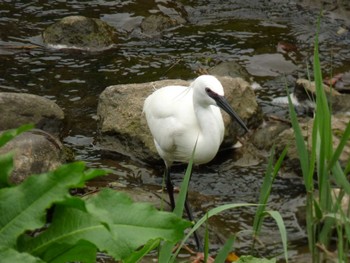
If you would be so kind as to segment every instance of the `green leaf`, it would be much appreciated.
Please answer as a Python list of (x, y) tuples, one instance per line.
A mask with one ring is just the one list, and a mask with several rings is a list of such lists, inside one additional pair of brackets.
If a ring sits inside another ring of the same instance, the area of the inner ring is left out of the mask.
[(235, 236), (231, 236), (225, 243), (223, 247), (220, 250), (215, 258), (215, 259), (214, 263), (220, 263), (225, 262), (226, 259), (228, 255), (231, 251), (235, 240)]
[(233, 209), (241, 207), (244, 207), (257, 206), (256, 204), (242, 203), (239, 203), (235, 204), (227, 204), (216, 207), (208, 211), (203, 217), (199, 219), (196, 223), (186, 235), (184, 239), (182, 240), (180, 246), (179, 244), (178, 248), (172, 256), (170, 262), (173, 262), (183, 246), (190, 236), (207, 220), (211, 217), (222, 212), (226, 210)]
[(13, 167), (13, 154), (11, 153), (6, 153), (8, 154), (0, 155), (0, 168), (1, 166), (0, 173), (0, 189), (11, 185), (9, 180)]
[(84, 181), (86, 181), (94, 179), (94, 178), (108, 174), (110, 171), (107, 169), (89, 169), (84, 172)]
[(333, 155), (331, 160), (328, 166), (329, 168), (327, 169), (331, 169), (339, 159), (342, 152), (346, 144), (347, 144), (350, 137), (350, 122), (349, 122), (346, 127), (346, 128), (338, 145), (336, 150)]
[(97, 250), (96, 246), (89, 242), (84, 240), (79, 240), (75, 245), (68, 244), (64, 244), (56, 243), (55, 246), (52, 246), (43, 253), (45, 254), (41, 257), (47, 262), (54, 263), (59, 263), (72, 262), (77, 261), (87, 263), (96, 263), (96, 258)]
[(288, 256), (287, 237), (287, 232), (284, 223), (283, 219), (278, 211), (266, 211), (275, 221), (277, 224), (280, 233), (284, 251), (285, 261), (287, 263), (288, 263)]
[[(274, 146), (271, 151), (269, 161), (268, 159), (268, 164), (264, 178), (263, 184), (260, 191), (259, 203), (260, 205), (257, 209), (257, 211), (254, 218), (253, 227), (254, 235), (259, 235), (263, 221), (264, 213), (272, 188), (272, 185), (276, 177), (284, 159), (287, 153), (288, 147), (285, 147), (274, 167), (273, 169)], [(254, 242), (253, 245), (254, 247)]]
[(74, 246), (82, 240), (88, 241), (96, 246), (101, 251), (106, 251), (113, 255), (115, 250), (117, 250), (117, 244), (114, 239), (108, 228), (97, 219), (88, 213), (79, 209), (63, 206), (65, 205), (56, 205), (52, 222), (48, 229), (37, 236), (33, 238), (23, 238), (19, 240), (18, 246), (21, 251), (25, 251), (36, 256), (44, 257), (47, 251), (52, 251), (58, 245), (64, 244)]
[(14, 247), (16, 243), (18, 236), (27, 230), (31, 230), (42, 227), (45, 222), (45, 210), (51, 206), (53, 202), (62, 201), (67, 197), (69, 188), (73, 187), (80, 183), (83, 178), (83, 172), (86, 166), (82, 163), (72, 163), (74, 164), (64, 165), (52, 172), (40, 175), (30, 177), (21, 184), (14, 187), (0, 189), (0, 246), (5, 246)]
[(190, 225), (190, 223), (177, 217), (172, 213), (157, 211), (151, 204), (135, 203), (125, 194), (116, 192), (110, 189), (105, 189), (96, 195), (86, 200), (86, 211), (65, 205), (68, 203), (63, 202), (56, 207), (52, 223), (48, 229), (36, 237), (28, 240), (20, 240), (19, 246), (23, 250), (39, 256), (44, 256), (45, 252), (52, 249), (59, 244), (67, 244), (74, 245), (81, 240), (85, 240), (95, 245), (99, 251), (104, 251), (115, 258), (115, 260), (125, 259), (134, 253), (134, 251), (144, 245), (151, 239), (161, 239), (176, 242), (182, 238), (184, 234), (184, 230)]
[(126, 259), (125, 258), (124, 263), (135, 263), (140, 261), (138, 260), (140, 260), (151, 251), (158, 247), (161, 239), (151, 239), (153, 240), (149, 240), (141, 249), (134, 252)]
[[(107, 224), (114, 237), (118, 243), (119, 247), (119, 254), (121, 258), (127, 257), (137, 248), (147, 243), (148, 240), (160, 238), (170, 242), (175, 243), (182, 239), (184, 235), (184, 230), (189, 227), (191, 223), (178, 217), (172, 213), (160, 211), (156, 210), (151, 204), (145, 203), (135, 203), (125, 194), (116, 192), (110, 189), (105, 189), (98, 194), (87, 201), (87, 207), (88, 211), (103, 222)], [(113, 209), (110, 208), (113, 203)]]
[(21, 133), (22, 133), (31, 129), (34, 127), (32, 124), (25, 124), (27, 125), (23, 125), (16, 129), (13, 129), (2, 132), (0, 136), (0, 147), (1, 147), (7, 143), (9, 141)]
[(0, 247), (0, 254), (1, 262), (11, 262), (15, 263), (19, 262), (32, 263), (45, 263), (39, 258), (37, 258), (27, 253), (21, 253), (16, 250), (12, 248), (6, 247)]
[(296, 113), (292, 102), (290, 96), (288, 89), (287, 88), (289, 106), (289, 110), (291, 121), (295, 135), (297, 150), (299, 157), (300, 162), (305, 186), (306, 186), (306, 190), (309, 191), (311, 187), (312, 187), (310, 183), (309, 168), (309, 160), (308, 151), (306, 146), (304, 140), (299, 123), (298, 122)]

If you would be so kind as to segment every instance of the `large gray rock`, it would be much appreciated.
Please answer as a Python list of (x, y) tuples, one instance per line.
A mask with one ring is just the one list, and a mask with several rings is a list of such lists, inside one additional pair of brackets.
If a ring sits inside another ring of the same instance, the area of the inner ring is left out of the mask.
[[(99, 142), (102, 149), (118, 152), (137, 159), (149, 162), (160, 161), (159, 157), (155, 149), (153, 141), (144, 116), (142, 112), (144, 100), (156, 89), (169, 85), (183, 85), (188, 86), (191, 82), (177, 79), (175, 80), (164, 80), (139, 84), (124, 84), (107, 87), (100, 96), (97, 113), (99, 118)], [(225, 90), (225, 95), (232, 106), (243, 120), (247, 123), (248, 127), (256, 127), (262, 122), (262, 117), (260, 109), (256, 101), (255, 95), (249, 84), (241, 78), (222, 77), (218, 77), (222, 84)], [(225, 112), (223, 115), (226, 128), (223, 147), (231, 146), (236, 142), (236, 138), (241, 130), (238, 123), (233, 123), (228, 115)]]
[(16, 137), (6, 144), (0, 149), (0, 155), (12, 152), (14, 161), (14, 169), (11, 174), (10, 181), (17, 184), (21, 182), (29, 176), (33, 174), (38, 174), (50, 171), (56, 168), (66, 161), (66, 157), (64, 147), (58, 139), (50, 134), (41, 130), (36, 129), (31, 131), (23, 133)]
[(43, 130), (58, 136), (63, 126), (64, 114), (61, 108), (54, 102), (42, 97), (36, 95), (21, 93), (0, 92), (0, 131), (10, 129), (17, 128), (22, 125), (31, 123), (35, 125), (36, 128)]
[(117, 34), (114, 28), (99, 19), (80, 16), (69, 16), (64, 18), (45, 29), (43, 33), (43, 39), (44, 43), (52, 47), (69, 48), (88, 50), (104, 50), (113, 47), (117, 42)]

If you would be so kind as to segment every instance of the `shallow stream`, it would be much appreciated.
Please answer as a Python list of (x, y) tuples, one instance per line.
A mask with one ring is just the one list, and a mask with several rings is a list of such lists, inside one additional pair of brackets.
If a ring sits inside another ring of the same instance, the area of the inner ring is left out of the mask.
[[(261, 86), (255, 93), (265, 114), (285, 115), (285, 111), (273, 106), (271, 102), (274, 97), (285, 96), (285, 81), (292, 88), (296, 79), (300, 77), (307, 78), (307, 65), (311, 66), (317, 18), (319, 14), (318, 4), (308, 1), (247, 0), (181, 1), (183, 9), (174, 8), (170, 1), (118, 1), (91, 1), (0, 1), (0, 91), (33, 93), (53, 100), (64, 110), (67, 122), (63, 142), (76, 151), (76, 159), (86, 161), (90, 166), (112, 168), (114, 173), (95, 182), (99, 187), (117, 181), (126, 187), (158, 191), (162, 182), (162, 167), (152, 167), (121, 155), (104, 155), (95, 145), (97, 130), (96, 109), (99, 95), (107, 86), (125, 83), (145, 82), (171, 78), (192, 79), (200, 69), (207, 69), (222, 62), (233, 61), (246, 71), (244, 78)], [(226, 151), (208, 165), (195, 169), (190, 188), (190, 195), (197, 217), (202, 216), (206, 210), (221, 204), (243, 202), (256, 203), (266, 166), (266, 160), (247, 167), (234, 164), (234, 151)], [(41, 34), (46, 27), (67, 15), (83, 15), (101, 19), (117, 29), (120, 34), (118, 48), (100, 52), (55, 50), (44, 47), (41, 40)], [(324, 75), (350, 72), (350, 35), (348, 31), (350, 24), (350, 9), (327, 11), (321, 20), (320, 39), (320, 53)], [(304, 194), (302, 182), (297, 176), (282, 173), (275, 182), (269, 206), (281, 212), (288, 230), (290, 257), (304, 253), (306, 243), (305, 234), (296, 217), (296, 212), (302, 204)], [(210, 247), (214, 253), (221, 245), (220, 240), (224, 241), (230, 234), (251, 229), (254, 209), (245, 209), (225, 213), (212, 220), (214, 240)], [(160, 10), (164, 13), (187, 14), (185, 24), (165, 31), (159, 36), (144, 36), (137, 26), (144, 17)], [(262, 236), (263, 244), (256, 253), (266, 257), (283, 253), (277, 228), (272, 221), (267, 221)], [(236, 246), (238, 254), (249, 253), (250, 235), (242, 235)], [(180, 167), (175, 170), (175, 183), (180, 184), (184, 168)]]

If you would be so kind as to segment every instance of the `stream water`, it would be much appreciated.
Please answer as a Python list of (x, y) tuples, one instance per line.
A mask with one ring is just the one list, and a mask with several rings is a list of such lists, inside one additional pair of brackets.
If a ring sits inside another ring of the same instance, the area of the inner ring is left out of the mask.
[[(94, 146), (97, 130), (96, 110), (99, 95), (107, 86), (124, 83), (147, 82), (161, 79), (176, 78), (189, 79), (195, 77), (198, 69), (207, 69), (221, 62), (233, 61), (247, 71), (246, 80), (258, 82), (261, 87), (256, 93), (258, 101), (266, 114), (279, 112), (271, 103), (273, 98), (285, 95), (285, 81), (292, 86), (297, 78), (307, 76), (307, 64), (311, 66), (316, 25), (319, 9), (309, 1), (246, 0), (180, 1), (189, 21), (183, 25), (166, 31), (160, 36), (146, 37), (141, 35), (137, 26), (143, 18), (153, 12), (177, 13), (170, 1), (107, 1), (11, 1), (1, 0), (0, 5), (0, 91), (33, 93), (51, 99), (64, 109), (67, 122), (63, 142), (75, 151), (77, 160), (85, 160), (90, 166), (112, 168), (115, 172), (95, 183), (102, 186), (117, 181), (126, 186), (156, 191), (162, 182), (162, 168), (148, 166), (123, 156), (105, 156)], [(198, 218), (208, 209), (221, 204), (243, 202), (256, 203), (267, 163), (263, 162), (247, 167), (234, 165), (234, 152), (228, 151), (209, 164), (195, 169), (190, 186), (193, 205)], [(67, 15), (83, 15), (101, 19), (117, 29), (120, 34), (118, 48), (101, 52), (88, 52), (46, 49), (42, 44), (41, 34), (46, 27)], [(350, 39), (348, 31), (350, 20), (346, 19), (350, 11), (343, 8), (340, 13), (327, 11), (321, 20), (320, 39), (320, 52), (324, 75), (350, 72)], [(296, 213), (303, 201), (304, 191), (300, 178), (294, 175), (281, 174), (274, 184), (270, 204), (271, 209), (279, 210), (284, 219), (288, 231), (289, 251), (291, 257), (304, 253), (306, 241), (304, 232), (296, 218)], [(212, 219), (214, 237), (211, 249), (214, 253), (231, 233), (252, 229), (253, 208), (226, 212)], [(255, 252), (262, 256), (280, 255), (283, 251), (277, 228), (272, 221), (266, 221), (261, 239), (264, 244)], [(242, 234), (236, 245), (237, 253), (250, 253), (250, 235)], [(175, 183), (180, 184), (184, 169), (180, 167), (175, 172)], [(32, 44), (39, 47), (31, 48)]]

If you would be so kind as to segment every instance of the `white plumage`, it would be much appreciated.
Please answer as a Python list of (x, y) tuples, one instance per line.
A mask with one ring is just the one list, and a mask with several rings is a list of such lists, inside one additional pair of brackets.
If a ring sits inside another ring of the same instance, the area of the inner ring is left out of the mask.
[[(144, 105), (144, 112), (158, 152), (169, 169), (174, 161), (183, 162), (188, 162), (192, 154), (194, 146), (197, 140), (196, 150), (194, 157), (194, 163), (199, 164), (207, 163), (213, 159), (217, 153), (223, 139), (224, 131), (224, 125), (221, 113), (218, 107), (222, 104), (228, 105), (224, 98), (224, 91), (222, 86), (218, 79), (210, 75), (202, 75), (195, 80), (189, 87), (181, 86), (168, 86), (157, 90), (146, 99)], [(232, 111), (228, 113), (236, 118), (243, 127), (247, 129), (245, 125), (234, 111), (229, 107)], [(218, 106), (218, 99), (220, 101)]]

